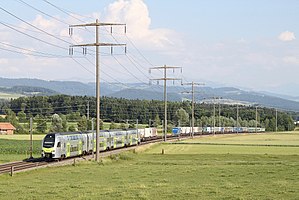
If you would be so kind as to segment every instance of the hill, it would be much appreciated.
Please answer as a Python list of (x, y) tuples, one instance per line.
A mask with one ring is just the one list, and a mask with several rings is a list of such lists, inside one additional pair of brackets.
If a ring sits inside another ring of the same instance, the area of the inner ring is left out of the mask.
[(22, 96), (46, 96), (55, 95), (59, 94), (59, 93), (53, 90), (45, 88), (40, 87), (26, 86), (14, 86), (10, 88), (6, 88), (2, 87), (0, 88), (0, 92), (4, 93), (13, 94), (19, 94)]
[[(232, 87), (219, 87), (215, 88), (209, 87), (195, 87), (196, 94), (195, 95), (197, 101), (201, 101), (214, 102), (213, 97), (222, 97), (221, 103), (234, 104), (256, 105), (268, 107), (272, 107), (285, 110), (290, 110), (299, 112), (299, 102), (294, 100), (296, 97), (285, 96), (276, 94), (272, 94), (264, 92), (247, 91)], [(17, 96), (43, 95), (63, 94), (75, 96), (95, 96), (95, 83), (84, 83), (73, 81), (48, 81), (37, 79), (16, 79), (0, 78), (0, 85), (2, 93), (13, 93)], [(163, 86), (157, 85), (149, 85), (141, 83), (129, 83), (125, 84), (115, 83), (101, 83), (101, 95), (106, 96), (131, 99), (163, 100)], [(182, 94), (185, 90), (190, 92), (191, 88), (186, 86), (167, 86), (168, 100), (171, 101), (180, 101), (183, 99), (191, 99), (191, 95)]]

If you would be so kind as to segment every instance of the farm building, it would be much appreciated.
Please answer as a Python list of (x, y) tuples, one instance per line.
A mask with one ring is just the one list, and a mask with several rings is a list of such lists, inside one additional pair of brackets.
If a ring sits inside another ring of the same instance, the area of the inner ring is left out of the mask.
[(0, 136), (1, 134), (4, 135), (12, 135), (15, 129), (16, 131), (16, 128), (10, 123), (0, 123)]

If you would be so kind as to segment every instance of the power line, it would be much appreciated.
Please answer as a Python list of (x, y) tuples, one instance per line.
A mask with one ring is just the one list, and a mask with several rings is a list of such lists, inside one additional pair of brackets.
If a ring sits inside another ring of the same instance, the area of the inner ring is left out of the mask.
[(31, 5), (27, 3), (22, 0), (16, 0), (14, 1), (18, 1), (37, 11), (51, 18), (56, 20), (57, 21), (62, 23), (66, 25), (70, 25), (69, 24), (61, 20), (60, 19), (50, 15), (44, 12), (39, 9), (38, 9), (35, 7), (34, 7)]
[(194, 136), (194, 105), (195, 101), (194, 94), (195, 93), (194, 86), (197, 85), (205, 85), (202, 83), (196, 83), (192, 81), (193, 82), (185, 83), (181, 84), (184, 85), (190, 85), (192, 86), (192, 90), (187, 92), (187, 93), (191, 93), (192, 95), (192, 139)]
[(72, 28), (75, 27), (82, 27), (91, 26), (96, 28), (96, 39), (95, 43), (89, 44), (73, 45), (70, 47), (78, 47), (95, 46), (96, 48), (96, 100), (97, 98), (96, 105), (96, 125), (97, 123), (96, 130), (96, 161), (99, 161), (99, 135), (100, 129), (99, 131), (100, 117), (100, 80), (99, 51), (99, 47), (102, 46), (121, 46), (125, 44), (120, 44), (100, 43), (99, 40), (99, 26), (104, 26), (111, 25), (109, 26), (120, 25), (125, 25), (123, 24), (101, 23), (100, 23), (97, 18), (95, 23), (82, 24), (78, 25), (71, 25), (70, 28), (70, 33), (72, 33)]
[(78, 18), (73, 15), (69, 14), (72, 13), (85, 18), (89, 18), (94, 20), (95, 19), (87, 16), (85, 16), (81, 15), (67, 10), (65, 9), (63, 9), (53, 4), (46, 0), (43, 0), (44, 2), (50, 5), (58, 10), (71, 17), (83, 23), (85, 23), (84, 21)]
[(10, 12), (0, 6), (0, 9), (12, 16), (17, 19), (34, 28), (54, 38), (61, 41), (66, 43), (70, 45), (71, 43), (58, 37), (43, 30), (29, 23), (22, 19)]
[(172, 81), (176, 80), (180, 80), (182, 79), (172, 78), (167, 78), (167, 69), (173, 69), (173, 70), (177, 69), (181, 69), (182, 72), (182, 68), (180, 67), (172, 67), (164, 65), (165, 66), (160, 67), (156, 67), (150, 68), (150, 73), (152, 69), (153, 70), (162, 69), (164, 70), (164, 76), (163, 78), (153, 79), (150, 80), (163, 80), (164, 82), (164, 141), (166, 141), (167, 129), (167, 89), (166, 91), (167, 85), (166, 87), (167, 80), (172, 80)]
[[(24, 54), (43, 57), (53, 58), (51, 57), (62, 58), (67, 58), (70, 56), (64, 56), (56, 54), (47, 53), (33, 50), (20, 47), (6, 43), (2, 42), (0, 42), (2, 45), (11, 47), (22, 50), (34, 53), (41, 54), (43, 55), (40, 55), (31, 54), (24, 52), (20, 52), (14, 51), (15, 53), (19, 53)], [(10, 51), (9, 49), (8, 51)]]
[(65, 50), (69, 50), (68, 49), (57, 45), (52, 43), (50, 43), (41, 39), (35, 37), (23, 32), (16, 29), (11, 26), (10, 26), (5, 23), (0, 21), (0, 25), (1, 24), (17, 32), (27, 36), (33, 39), (37, 40), (41, 42), (49, 45), (52, 46)]

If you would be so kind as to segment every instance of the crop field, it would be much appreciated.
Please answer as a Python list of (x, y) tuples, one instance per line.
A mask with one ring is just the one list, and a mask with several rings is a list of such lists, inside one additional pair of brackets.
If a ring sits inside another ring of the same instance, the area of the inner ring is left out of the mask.
[[(190, 140), (186, 140), (170, 144), (166, 143), (140, 147), (135, 153), (129, 152), (103, 159), (98, 163), (93, 161), (81, 162), (75, 166), (51, 167), (17, 174), (12, 177), (6, 174), (0, 176), (0, 199), (45, 199), (49, 198), (62, 199), (299, 199), (299, 146), (299, 133), (288, 134), (269, 134), (226, 136), (211, 136)], [(165, 155), (160, 154), (164, 148)], [(289, 141), (294, 141), (289, 145)]]
[[(0, 135), (0, 163), (4, 163), (12, 161), (17, 161), (25, 159), (29, 157), (29, 146), (30, 144), (28, 138), (26, 141), (25, 136), (29, 138), (29, 136), (27, 135)], [(40, 157), (41, 147), (41, 141), (36, 138), (34, 138), (33, 143), (33, 157)], [(40, 137), (41, 136), (37, 137), (40, 138)]]

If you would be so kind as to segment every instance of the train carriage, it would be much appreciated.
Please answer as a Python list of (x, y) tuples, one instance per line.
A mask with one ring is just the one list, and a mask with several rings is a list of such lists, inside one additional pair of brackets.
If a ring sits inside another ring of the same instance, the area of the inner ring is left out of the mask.
[(125, 141), (126, 131), (124, 130), (110, 130), (109, 132), (112, 139), (113, 137), (113, 141), (110, 142), (111, 146), (109, 147), (113, 148), (117, 148), (124, 147), (125, 145)]
[(138, 129), (130, 129), (126, 131), (125, 144), (126, 146), (137, 145), (140, 143), (140, 136), (137, 130)]
[(75, 156), (82, 155), (84, 151), (88, 151), (86, 146), (87, 142), (87, 138), (86, 134), (82, 134), (81, 132), (67, 132), (65, 133), (51, 133), (46, 135), (42, 142), (42, 157), (53, 158), (63, 158)]

